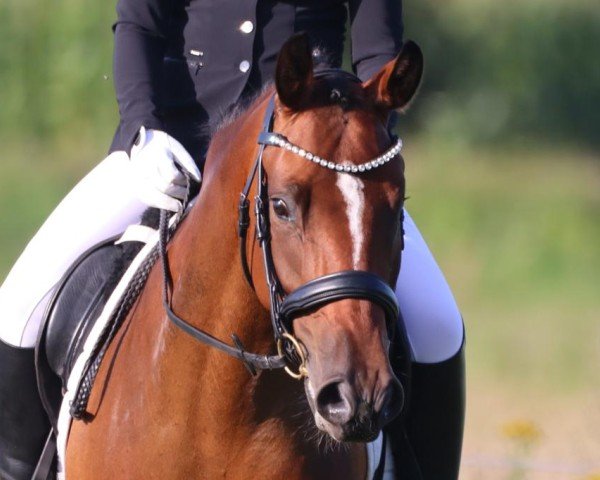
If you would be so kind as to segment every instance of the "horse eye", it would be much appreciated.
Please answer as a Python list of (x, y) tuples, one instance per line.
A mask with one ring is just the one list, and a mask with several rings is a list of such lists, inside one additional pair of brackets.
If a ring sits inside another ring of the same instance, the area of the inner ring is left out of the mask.
[(272, 205), (274, 213), (280, 218), (284, 220), (288, 221), (292, 220), (288, 207), (284, 200), (277, 198), (272, 198)]

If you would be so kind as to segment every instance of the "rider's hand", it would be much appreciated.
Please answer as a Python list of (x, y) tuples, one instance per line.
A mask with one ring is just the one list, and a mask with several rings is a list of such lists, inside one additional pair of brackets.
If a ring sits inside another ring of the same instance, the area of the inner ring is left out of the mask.
[(137, 193), (140, 199), (149, 206), (176, 212), (182, 210), (182, 201), (187, 193), (187, 182), (184, 170), (191, 179), (199, 183), (201, 178), (200, 172), (192, 158), (182, 145), (176, 140), (165, 132), (141, 127), (138, 138), (132, 148), (130, 157)]

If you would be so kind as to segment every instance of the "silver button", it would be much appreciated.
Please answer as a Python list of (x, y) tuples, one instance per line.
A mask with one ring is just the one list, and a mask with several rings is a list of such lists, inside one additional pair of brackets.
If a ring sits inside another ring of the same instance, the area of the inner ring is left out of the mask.
[(254, 28), (254, 25), (252, 21), (247, 20), (242, 23), (239, 28), (241, 32), (248, 34), (252, 32)]
[(239, 65), (239, 70), (243, 73), (245, 73), (249, 71), (250, 67), (250, 62), (246, 60), (243, 60)]
[(204, 52), (199, 50), (193, 49), (191, 49), (190, 52), (191, 55), (200, 57), (204, 55)]

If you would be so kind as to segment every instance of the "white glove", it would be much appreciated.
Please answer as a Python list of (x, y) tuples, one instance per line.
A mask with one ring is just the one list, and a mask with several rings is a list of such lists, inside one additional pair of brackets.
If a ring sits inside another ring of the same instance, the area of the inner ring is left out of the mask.
[(194, 180), (200, 184), (201, 175), (199, 170), (192, 158), (182, 145), (176, 140), (163, 131), (148, 129), (142, 126), (140, 130), (138, 139), (132, 148), (130, 157), (136, 191), (140, 199), (149, 206), (176, 212), (182, 211), (182, 202), (187, 192), (187, 181), (183, 170)]

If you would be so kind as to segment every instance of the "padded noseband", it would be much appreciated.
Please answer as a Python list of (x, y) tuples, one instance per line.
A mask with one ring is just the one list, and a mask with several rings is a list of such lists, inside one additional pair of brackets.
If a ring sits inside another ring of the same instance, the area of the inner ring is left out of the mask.
[(348, 270), (319, 277), (301, 286), (286, 296), (281, 304), (280, 311), (281, 320), (291, 332), (293, 320), (329, 303), (345, 299), (365, 299), (378, 305), (384, 310), (388, 330), (392, 330), (399, 315), (399, 307), (395, 294), (388, 284), (375, 274), (366, 271)]

